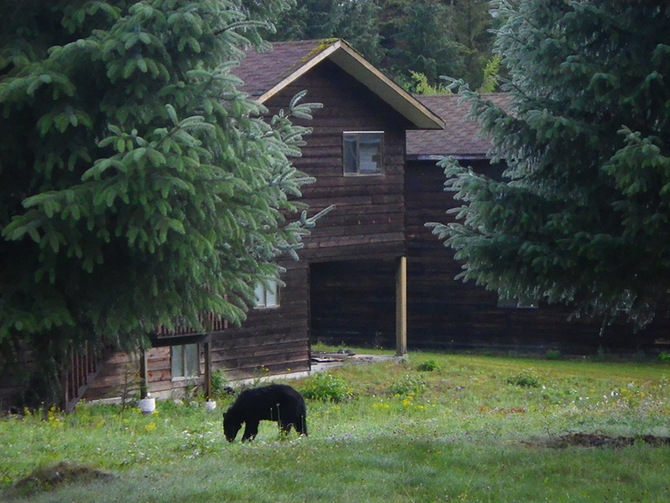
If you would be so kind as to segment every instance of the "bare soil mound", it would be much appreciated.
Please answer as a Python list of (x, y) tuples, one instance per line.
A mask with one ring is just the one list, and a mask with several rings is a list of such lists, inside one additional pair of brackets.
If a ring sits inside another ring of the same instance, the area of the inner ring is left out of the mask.
[(107, 481), (111, 480), (115, 478), (113, 474), (83, 466), (78, 466), (66, 462), (62, 462), (56, 465), (39, 469), (17, 482), (12, 488), (17, 492), (22, 494), (48, 490), (52, 490), (67, 484), (80, 483), (88, 483), (100, 480)]
[(645, 444), (652, 447), (670, 446), (670, 437), (662, 437), (650, 435), (633, 436), (629, 437), (625, 436), (612, 436), (600, 434), (576, 433), (528, 443), (533, 446), (556, 448), (578, 447), (595, 448), (601, 447), (622, 448), (631, 446), (637, 444)]

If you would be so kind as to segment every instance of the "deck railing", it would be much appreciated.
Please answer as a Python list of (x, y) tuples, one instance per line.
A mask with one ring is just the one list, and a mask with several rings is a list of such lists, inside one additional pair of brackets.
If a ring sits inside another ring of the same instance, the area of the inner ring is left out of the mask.
[[(156, 335), (159, 337), (166, 336), (185, 335), (198, 334), (203, 332), (194, 329), (185, 322), (176, 324), (173, 329), (169, 330), (164, 326), (160, 326), (157, 330)], [(211, 324), (211, 332), (221, 331), (227, 328), (227, 324), (226, 320), (219, 316), (217, 316), (212, 313), (207, 313), (199, 317), (203, 325), (207, 325)]]
[(67, 412), (71, 412), (84, 394), (99, 371), (102, 364), (103, 356), (101, 352), (93, 350), (90, 345), (86, 344), (83, 351), (76, 352), (72, 349), (63, 366), (64, 369), (61, 375), (61, 383), (63, 392), (62, 405), (63, 410)]

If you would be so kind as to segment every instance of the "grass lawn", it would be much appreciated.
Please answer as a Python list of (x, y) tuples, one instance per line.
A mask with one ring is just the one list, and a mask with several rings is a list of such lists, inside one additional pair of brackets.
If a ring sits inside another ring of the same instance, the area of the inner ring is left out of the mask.
[[(208, 413), (202, 404), (181, 406), (160, 401), (156, 415), (143, 416), (137, 409), (84, 405), (68, 416), (51, 410), (47, 415), (0, 418), (0, 500), (43, 502), (316, 502), (432, 502), (455, 501), (486, 502), (670, 502), (670, 365), (658, 363), (599, 363), (587, 361), (556, 361), (411, 353), (409, 362), (343, 366), (322, 376), (291, 383), (305, 395), (344, 398), (342, 402), (308, 400), (309, 438), (281, 437), (273, 423), (264, 422), (254, 443), (227, 443), (222, 435), (221, 412), (233, 399), (220, 398), (218, 411)], [(51, 471), (52, 487), (15, 489), (15, 484), (41, 468), (50, 468), (62, 462), (71, 464)], [(97, 469), (110, 477), (95, 478)]]

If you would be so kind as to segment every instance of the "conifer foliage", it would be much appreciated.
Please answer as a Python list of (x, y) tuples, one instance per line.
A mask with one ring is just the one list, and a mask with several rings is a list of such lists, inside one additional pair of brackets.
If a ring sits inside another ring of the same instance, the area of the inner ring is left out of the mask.
[(301, 137), (309, 131), (292, 123), (292, 117), (310, 118), (311, 106), (295, 102), (293, 108), (265, 122), (260, 116), (265, 110), (238, 90), (242, 83), (231, 72), (245, 47), (262, 42), (257, 28), (263, 23), (246, 21), (238, 2), (222, 0), (56, 1), (3, 0), (0, 5), (0, 346), (6, 359), (12, 360), (20, 343), (28, 345), (45, 364), (54, 364), (69, 346), (106, 341), (134, 350), (160, 325), (171, 327), (178, 322), (202, 329), (198, 315), (210, 311), (235, 323), (242, 320), (256, 283), (275, 276), (279, 270), (273, 261), (279, 252), (299, 248), (306, 222), (296, 198), (309, 179), (293, 167), (289, 159), (300, 154)]
[(475, 93), (465, 91), (475, 116), (492, 139), (494, 160), (505, 160), (509, 167), (502, 180), (493, 180), (477, 174), (451, 160), (444, 161), (448, 188), (465, 204), (454, 211), (458, 219), (452, 224), (429, 224), (464, 263), (462, 278), (483, 284), (506, 298), (522, 297), (569, 303), (579, 312), (606, 317), (623, 313), (639, 327), (651, 320), (670, 285), (670, 91), (668, 84), (670, 64), (670, 8), (665, 2), (584, 0), (576, 1), (503, 1), (497, 2), (497, 14), (505, 19), (495, 46), (510, 74), (511, 105), (503, 111)]

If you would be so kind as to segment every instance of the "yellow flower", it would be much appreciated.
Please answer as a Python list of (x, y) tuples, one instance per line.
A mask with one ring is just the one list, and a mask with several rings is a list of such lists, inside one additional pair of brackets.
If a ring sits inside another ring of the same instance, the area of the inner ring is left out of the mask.
[(145, 431), (147, 432), (151, 432), (155, 430), (156, 430), (156, 424), (152, 422), (152, 423), (145, 425)]

